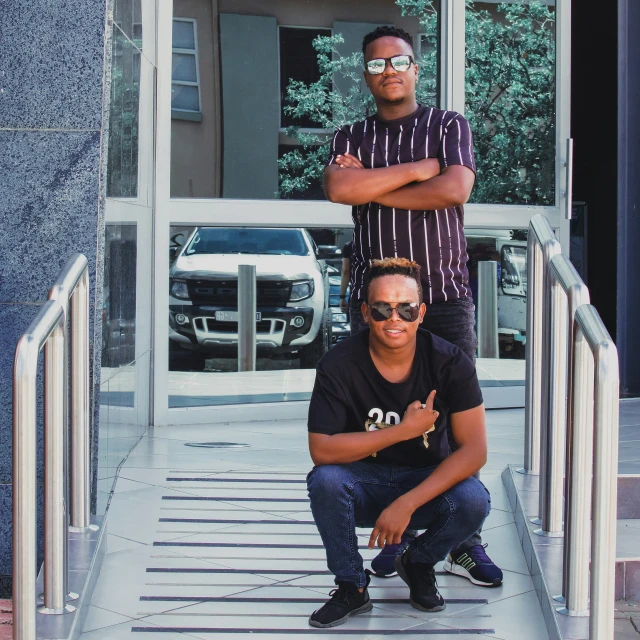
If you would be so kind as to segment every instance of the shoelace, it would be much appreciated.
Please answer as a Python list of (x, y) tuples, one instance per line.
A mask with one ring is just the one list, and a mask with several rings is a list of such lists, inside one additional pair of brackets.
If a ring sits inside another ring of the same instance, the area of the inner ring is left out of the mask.
[(487, 543), (480, 545), (476, 545), (466, 550), (467, 555), (477, 564), (489, 564), (492, 562), (486, 553), (485, 550), (487, 546)]
[(349, 605), (349, 591), (341, 585), (339, 587), (330, 591), (329, 595), (331, 599), (330, 601), (342, 604)]

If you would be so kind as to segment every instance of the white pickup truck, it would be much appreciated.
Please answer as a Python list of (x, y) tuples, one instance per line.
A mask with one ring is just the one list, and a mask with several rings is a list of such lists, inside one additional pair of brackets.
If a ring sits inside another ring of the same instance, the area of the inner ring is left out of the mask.
[(313, 368), (331, 345), (331, 312), (329, 308), (329, 287), (325, 264), (318, 261), (316, 244), (305, 229), (211, 227), (196, 227), (176, 254), (170, 272), (169, 336), (172, 352), (189, 351), (204, 367), (204, 358), (232, 356), (237, 347), (238, 335), (237, 289), (238, 265), (256, 265), (257, 295), (256, 339), (258, 354), (298, 352), (301, 368)]

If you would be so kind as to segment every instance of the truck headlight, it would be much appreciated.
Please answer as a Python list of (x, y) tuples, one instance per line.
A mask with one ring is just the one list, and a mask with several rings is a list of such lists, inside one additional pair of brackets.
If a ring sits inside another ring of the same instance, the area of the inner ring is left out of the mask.
[(290, 297), (290, 301), (294, 302), (299, 301), (306, 299), (310, 297), (314, 294), (314, 284), (313, 280), (307, 280), (309, 281), (296, 282), (292, 285)]
[(186, 281), (182, 280), (173, 280), (171, 284), (170, 290), (170, 294), (174, 297), (179, 299), (188, 300), (189, 298), (189, 294), (187, 285)]

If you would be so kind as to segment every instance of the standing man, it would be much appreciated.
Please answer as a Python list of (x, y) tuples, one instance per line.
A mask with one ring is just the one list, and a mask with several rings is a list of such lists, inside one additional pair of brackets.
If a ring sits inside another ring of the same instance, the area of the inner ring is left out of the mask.
[[(329, 201), (352, 205), (354, 225), (350, 306), (352, 335), (366, 327), (360, 308), (364, 300), (372, 260), (403, 256), (421, 265), (423, 291), (428, 309), (424, 326), (434, 334), (456, 345), (474, 362), (477, 343), (474, 327), (475, 317), (468, 272), (463, 205), (469, 198), (475, 179), (472, 133), (468, 122), (458, 113), (419, 105), (416, 100), (417, 66), (414, 62), (412, 35), (395, 27), (383, 26), (366, 35), (363, 41), (364, 79), (376, 102), (377, 113), (363, 121), (344, 127), (335, 133), (331, 147), (331, 156), (324, 174), (324, 190)], [(502, 572), (485, 553), (481, 537), (479, 531), (449, 554), (444, 568), (481, 586), (498, 586), (502, 581)], [(371, 564), (375, 572), (383, 576), (393, 573), (395, 556), (406, 548), (417, 532), (408, 529), (398, 545), (387, 545)], [(455, 449), (455, 442), (449, 432), (450, 446)]]

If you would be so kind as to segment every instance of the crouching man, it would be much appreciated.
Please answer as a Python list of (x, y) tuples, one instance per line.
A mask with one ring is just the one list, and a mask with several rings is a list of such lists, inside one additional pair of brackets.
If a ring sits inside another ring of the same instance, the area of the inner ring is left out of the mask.
[[(327, 353), (318, 366), (308, 419), (310, 453), (315, 465), (307, 479), (312, 512), (326, 551), (328, 565), (337, 585), (328, 602), (312, 614), (308, 622), (315, 627), (331, 627), (344, 623), (350, 615), (368, 612), (373, 606), (367, 590), (370, 579), (358, 549), (356, 527), (373, 527), (368, 548), (399, 543), (406, 528), (424, 530), (395, 561), (396, 571), (408, 586), (411, 606), (427, 612), (443, 610), (446, 603), (438, 591), (433, 566), (479, 529), (490, 511), (490, 494), (474, 475), (485, 463), (487, 450), (483, 401), (474, 366), (459, 348), (418, 327), (428, 310), (422, 300), (419, 265), (406, 259), (389, 258), (372, 262), (366, 298), (361, 311), (370, 328), (342, 342)], [(448, 421), (459, 448), (451, 454), (446, 435)]]

